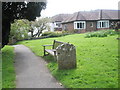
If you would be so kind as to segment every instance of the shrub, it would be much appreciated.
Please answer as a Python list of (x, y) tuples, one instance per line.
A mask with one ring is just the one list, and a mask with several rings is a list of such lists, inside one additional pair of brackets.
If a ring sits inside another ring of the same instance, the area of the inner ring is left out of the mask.
[(85, 38), (96, 37), (107, 37), (109, 35), (115, 35), (120, 33), (118, 32), (117, 32), (114, 30), (100, 30), (102, 31), (91, 32), (86, 34)]
[(47, 36), (51, 37), (58, 37), (62, 36), (62, 33), (52, 33)]
[(44, 32), (43, 34), (42, 32), (42, 36), (47, 36), (52, 33), (54, 32)]
[(107, 37), (107, 34), (103, 33), (100, 33), (96, 36), (99, 37)]
[(13, 39), (19, 40), (28, 39), (29, 38), (28, 33), (30, 28), (29, 23), (29, 21), (25, 19), (21, 19), (19, 20), (14, 20), (14, 23), (11, 24), (11, 29), (9, 37), (10, 39), (15, 38)]
[(71, 34), (65, 31), (61, 31), (63, 32), (46, 32), (42, 34), (42, 36), (47, 37), (58, 37), (63, 36)]
[(78, 30), (76, 29), (72, 30), (75, 32), (73, 33), (78, 33)]

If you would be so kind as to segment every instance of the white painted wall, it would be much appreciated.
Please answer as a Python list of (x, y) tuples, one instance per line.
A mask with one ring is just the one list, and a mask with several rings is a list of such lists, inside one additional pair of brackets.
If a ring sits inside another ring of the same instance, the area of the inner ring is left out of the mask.
[(50, 27), (50, 31), (53, 32), (54, 32), (55, 24), (56, 23), (49, 23)]
[[(54, 32), (54, 28), (62, 28), (62, 25), (60, 23), (62, 22), (51, 22), (53, 23), (49, 23), (50, 27), (50, 31), (53, 32)], [(57, 25), (60, 24), (60, 26)]]

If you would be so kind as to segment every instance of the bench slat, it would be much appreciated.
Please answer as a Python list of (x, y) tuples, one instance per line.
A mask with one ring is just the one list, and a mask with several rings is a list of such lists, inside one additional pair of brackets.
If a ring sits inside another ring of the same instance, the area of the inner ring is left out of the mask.
[(54, 51), (57, 51), (54, 49), (46, 49), (44, 50), (54, 56)]
[(54, 46), (52, 45), (41, 45), (44, 46)]
[[(57, 47), (62, 44), (66, 44), (66, 42), (62, 42), (54, 40), (53, 45), (42, 45), (44, 48), (44, 57), (46, 55), (45, 52), (46, 52), (54, 56), (55, 56), (56, 51), (55, 53)], [(52, 46), (52, 49), (46, 49), (46, 46)], [(69, 43), (69, 42), (68, 41), (68, 43)]]

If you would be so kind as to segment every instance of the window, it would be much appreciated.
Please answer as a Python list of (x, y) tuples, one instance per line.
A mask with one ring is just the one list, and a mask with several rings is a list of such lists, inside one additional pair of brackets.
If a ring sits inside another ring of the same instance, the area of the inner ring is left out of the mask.
[(74, 29), (85, 29), (85, 21), (77, 21), (75, 22), (74, 23)]
[(61, 27), (61, 23), (60, 22), (56, 22), (54, 23), (56, 28), (60, 28)]
[(109, 20), (101, 20), (103, 21), (98, 21), (97, 24), (97, 28), (109, 28)]

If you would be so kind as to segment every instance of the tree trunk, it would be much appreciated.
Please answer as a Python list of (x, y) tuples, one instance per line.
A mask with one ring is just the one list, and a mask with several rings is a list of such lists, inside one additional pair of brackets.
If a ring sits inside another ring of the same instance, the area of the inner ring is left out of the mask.
[(2, 21), (2, 46), (3, 48), (5, 44), (6, 46), (9, 40), (10, 28), (10, 21), (6, 20), (4, 21)]

